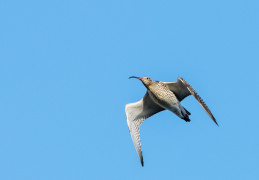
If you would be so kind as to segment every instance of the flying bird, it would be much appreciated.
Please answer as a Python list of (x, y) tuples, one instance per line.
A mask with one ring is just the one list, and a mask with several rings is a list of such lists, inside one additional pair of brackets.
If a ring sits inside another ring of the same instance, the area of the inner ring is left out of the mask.
[(216, 120), (206, 104), (205, 103), (195, 90), (191, 87), (189, 83), (179, 76), (176, 82), (172, 82), (154, 81), (149, 77), (144, 77), (142, 78), (134, 76), (129, 77), (132, 78), (136, 78), (140, 80), (143, 84), (146, 87), (147, 91), (143, 98), (138, 102), (126, 104), (125, 108), (128, 127), (136, 150), (140, 160), (142, 167), (144, 165), (143, 160), (140, 137), (139, 128), (141, 124), (144, 120), (157, 113), (164, 110), (168, 110), (172, 112), (182, 119), (186, 121), (186, 122), (190, 122), (189, 116), (192, 114), (182, 106), (180, 102), (186, 97), (190, 95), (193, 95), (202, 107), (213, 121), (218, 125)]

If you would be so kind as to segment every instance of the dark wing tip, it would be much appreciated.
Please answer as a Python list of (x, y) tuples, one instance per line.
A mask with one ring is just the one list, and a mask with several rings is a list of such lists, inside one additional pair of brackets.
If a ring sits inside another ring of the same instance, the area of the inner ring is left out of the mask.
[(219, 125), (216, 120), (217, 119), (212, 120), (215, 122), (218, 127), (219, 127)]
[[(213, 121), (214, 121), (217, 126), (219, 126), (219, 125), (216, 120), (212, 113), (210, 111), (211, 115), (210, 113), (211, 116), (210, 116)], [(205, 103), (204, 102), (204, 104), (205, 104)]]
[(213, 121), (214, 121), (217, 126), (219, 126), (219, 125), (216, 120), (212, 114), (211, 112), (211, 116), (209, 115)]
[(143, 157), (142, 156), (141, 163), (142, 167), (144, 167)]
[(142, 150), (139, 154), (138, 152), (139, 157), (142, 167), (144, 166), (143, 155), (142, 154)]

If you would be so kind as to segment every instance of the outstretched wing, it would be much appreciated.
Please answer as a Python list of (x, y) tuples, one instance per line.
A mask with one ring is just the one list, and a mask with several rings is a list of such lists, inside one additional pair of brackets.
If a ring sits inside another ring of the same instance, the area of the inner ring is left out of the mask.
[(179, 101), (181, 101), (186, 97), (190, 95), (191, 95), (191, 93), (188, 89), (186, 85), (180, 80), (180, 78), (179, 76), (176, 82), (165, 82), (165, 83), (168, 87), (175, 95)]
[(180, 77), (179, 76), (176, 82), (167, 82), (165, 83), (169, 88), (175, 94), (179, 101), (181, 101), (186, 97), (190, 95), (193, 95), (202, 107), (214, 122), (218, 125), (217, 121), (216, 120), (206, 104), (203, 100), (198, 94), (191, 86), (189, 83), (182, 78)]
[(144, 165), (143, 160), (141, 145), (139, 129), (139, 127), (144, 120), (153, 115), (159, 112), (165, 110), (154, 102), (150, 97), (147, 91), (145, 95), (140, 101), (134, 103), (126, 104), (125, 110), (126, 112), (127, 122), (130, 133), (136, 150), (142, 165), (143, 166)]

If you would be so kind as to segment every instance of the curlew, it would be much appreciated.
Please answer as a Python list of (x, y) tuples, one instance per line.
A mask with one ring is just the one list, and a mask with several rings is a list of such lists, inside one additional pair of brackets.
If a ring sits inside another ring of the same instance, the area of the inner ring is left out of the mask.
[(216, 120), (206, 104), (205, 103), (195, 90), (191, 87), (189, 83), (184, 80), (183, 78), (179, 77), (176, 82), (171, 82), (153, 81), (151, 78), (147, 77), (140, 78), (140, 77), (131, 76), (130, 78), (136, 78), (140, 80), (147, 89), (147, 91), (143, 98), (138, 102), (126, 104), (125, 108), (128, 127), (136, 150), (142, 165), (144, 165), (143, 160), (141, 145), (140, 137), (139, 128), (141, 124), (144, 120), (157, 113), (164, 110), (168, 110), (172, 112), (182, 119), (186, 121), (186, 122), (190, 122), (189, 115), (192, 114), (182, 106), (180, 102), (186, 97), (190, 95), (193, 95), (202, 107), (214, 122), (218, 125)]

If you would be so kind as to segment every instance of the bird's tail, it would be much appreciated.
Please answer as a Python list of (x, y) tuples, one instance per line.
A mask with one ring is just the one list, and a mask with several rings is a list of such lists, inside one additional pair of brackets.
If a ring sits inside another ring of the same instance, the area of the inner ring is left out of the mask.
[(183, 118), (186, 122), (190, 122), (192, 120), (190, 120), (188, 115)]
[(188, 110), (183, 107), (186, 112), (188, 116), (192, 114), (188, 111)]
[(181, 106), (180, 110), (181, 108), (182, 117), (183, 115), (182, 119), (183, 119), (187, 122), (188, 122), (192, 121), (189, 119), (189, 115), (191, 115), (191, 113), (182, 106)]

